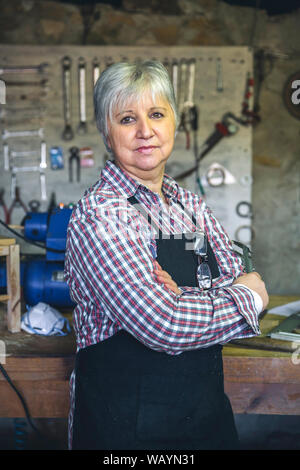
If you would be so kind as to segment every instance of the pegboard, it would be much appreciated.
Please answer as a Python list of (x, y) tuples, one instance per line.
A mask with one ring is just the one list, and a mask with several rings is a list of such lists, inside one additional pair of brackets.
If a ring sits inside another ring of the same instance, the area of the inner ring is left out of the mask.
[[(96, 182), (108, 156), (94, 121), (93, 98), (93, 61), (96, 57), (102, 71), (108, 63), (123, 60), (139, 60), (156, 58), (164, 63), (168, 62), (169, 72), (172, 78), (172, 62), (177, 59), (179, 66), (179, 88), (180, 84), (180, 64), (182, 60), (195, 60), (195, 75), (194, 98), (199, 114), (197, 134), (190, 134), (190, 148), (186, 149), (187, 143), (185, 131), (178, 131), (174, 148), (165, 171), (174, 177), (195, 165), (194, 142), (200, 151), (208, 138), (227, 112), (240, 117), (244, 100), (247, 80), (252, 74), (252, 50), (247, 47), (150, 47), (68, 46), (11, 46), (1, 45), (0, 50), (0, 68), (5, 67), (48, 64), (43, 73), (0, 74), (0, 79), (6, 83), (6, 104), (0, 105), (1, 131), (44, 129), (44, 140), (46, 144), (46, 198), (41, 198), (39, 174), (27, 172), (17, 174), (17, 184), (20, 189), (20, 195), (25, 204), (32, 200), (39, 200), (41, 211), (46, 211), (53, 191), (57, 203), (77, 203), (86, 189)], [(250, 244), (252, 230), (250, 213), (246, 213), (249, 204), (251, 208), (252, 168), (252, 126), (236, 123), (236, 132), (232, 135), (223, 137), (202, 160), (199, 167), (200, 180), (205, 200), (232, 238)], [(74, 138), (66, 142), (62, 137), (64, 126), (62, 74), (62, 59), (66, 56), (71, 57), (71, 120)], [(92, 148), (95, 165), (80, 169), (80, 182), (73, 174), (73, 182), (69, 181), (68, 159), (71, 147)], [(84, 58), (86, 65), (87, 134), (78, 135), (79, 116), (78, 60)], [(4, 198), (7, 206), (11, 205), (11, 171), (5, 171), (2, 153), (0, 188), (5, 189)], [(15, 151), (39, 150), (40, 139), (32, 138), (10, 140), (8, 146), (19, 145)], [(64, 167), (60, 169), (51, 169), (50, 148), (55, 146), (63, 149)], [(179, 184), (195, 192), (201, 193), (194, 174), (183, 179), (177, 180)], [(18, 81), (40, 81), (47, 80), (46, 86), (16, 86), (11, 83)], [(12, 216), (11, 223), (20, 223), (21, 209), (16, 209)], [(42, 111), (32, 119), (28, 110), (41, 107)], [(236, 209), (241, 200), (247, 202), (238, 215)], [(215, 171), (213, 180), (207, 179), (207, 171)], [(223, 184), (219, 185), (218, 174), (220, 167)], [(27, 165), (26, 156), (18, 164)], [(18, 111), (11, 110), (19, 107)], [(2, 151), (4, 141), (2, 137)]]

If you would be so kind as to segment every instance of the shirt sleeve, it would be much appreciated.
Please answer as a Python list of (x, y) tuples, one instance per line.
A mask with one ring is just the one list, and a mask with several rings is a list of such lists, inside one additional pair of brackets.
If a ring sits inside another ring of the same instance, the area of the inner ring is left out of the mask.
[[(69, 285), (71, 297), (80, 303), (80, 290), (101, 306), (101, 311), (113, 322), (150, 348), (175, 354), (186, 350), (199, 348), (227, 342), (233, 339), (253, 336), (260, 333), (254, 299), (249, 290), (241, 285), (202, 291), (198, 288), (181, 288), (181, 294), (177, 295), (157, 282), (154, 272), (154, 260), (149, 244), (143, 236), (137, 236), (135, 231), (130, 232), (130, 227), (108, 235), (105, 217), (97, 213), (88, 217), (84, 216), (70, 221), (67, 239), (66, 266), (67, 274), (66, 279)], [(69, 282), (73, 277), (77, 282)]]

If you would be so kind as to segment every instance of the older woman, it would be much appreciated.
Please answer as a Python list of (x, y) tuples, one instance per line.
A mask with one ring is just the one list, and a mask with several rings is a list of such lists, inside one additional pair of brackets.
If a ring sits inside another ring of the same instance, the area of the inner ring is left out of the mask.
[(242, 266), (233, 251), (228, 236), (200, 197), (178, 186), (174, 180), (165, 174), (165, 165), (172, 152), (178, 120), (173, 90), (166, 70), (159, 62), (147, 61), (138, 64), (120, 63), (111, 66), (102, 73), (95, 87), (94, 95), (97, 126), (112, 157), (105, 165), (99, 181), (87, 191), (74, 210), (69, 224), (65, 271), (71, 294), (77, 305), (74, 312), (74, 326), (77, 338), (76, 366), (71, 378), (70, 445), (74, 449), (220, 449), (237, 448), (238, 440), (230, 403), (223, 390), (222, 345), (230, 340), (259, 334), (258, 315), (268, 302), (268, 296), (263, 282), (257, 273), (244, 274)]

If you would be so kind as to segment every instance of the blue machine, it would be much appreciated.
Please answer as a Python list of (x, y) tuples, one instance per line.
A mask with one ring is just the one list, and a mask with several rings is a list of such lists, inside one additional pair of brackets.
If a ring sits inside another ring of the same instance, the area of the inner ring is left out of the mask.
[[(25, 301), (28, 306), (36, 305), (39, 302), (44, 302), (54, 307), (70, 307), (75, 305), (70, 297), (68, 284), (64, 281), (64, 263), (67, 229), (72, 210), (68, 208), (58, 208), (53, 210), (50, 214), (34, 212), (28, 213), (25, 219), (24, 232), (24, 236), (28, 239), (37, 242), (44, 242), (46, 249), (46, 256), (42, 258), (30, 259), (27, 261), (21, 261), (20, 271), (21, 275), (21, 284), (23, 288), (23, 293)], [(4, 264), (0, 271), (0, 287), (6, 286), (6, 269)]]

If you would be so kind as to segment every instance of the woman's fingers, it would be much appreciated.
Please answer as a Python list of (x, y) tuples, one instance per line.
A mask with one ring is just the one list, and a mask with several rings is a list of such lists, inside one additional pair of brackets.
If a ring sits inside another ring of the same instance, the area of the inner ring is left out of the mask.
[(177, 294), (180, 294), (181, 292), (178, 288), (177, 284), (176, 283), (172, 278), (168, 272), (162, 269), (159, 263), (155, 262), (156, 266), (155, 270), (154, 268), (154, 274), (155, 272), (158, 281), (162, 283), (168, 288)]

